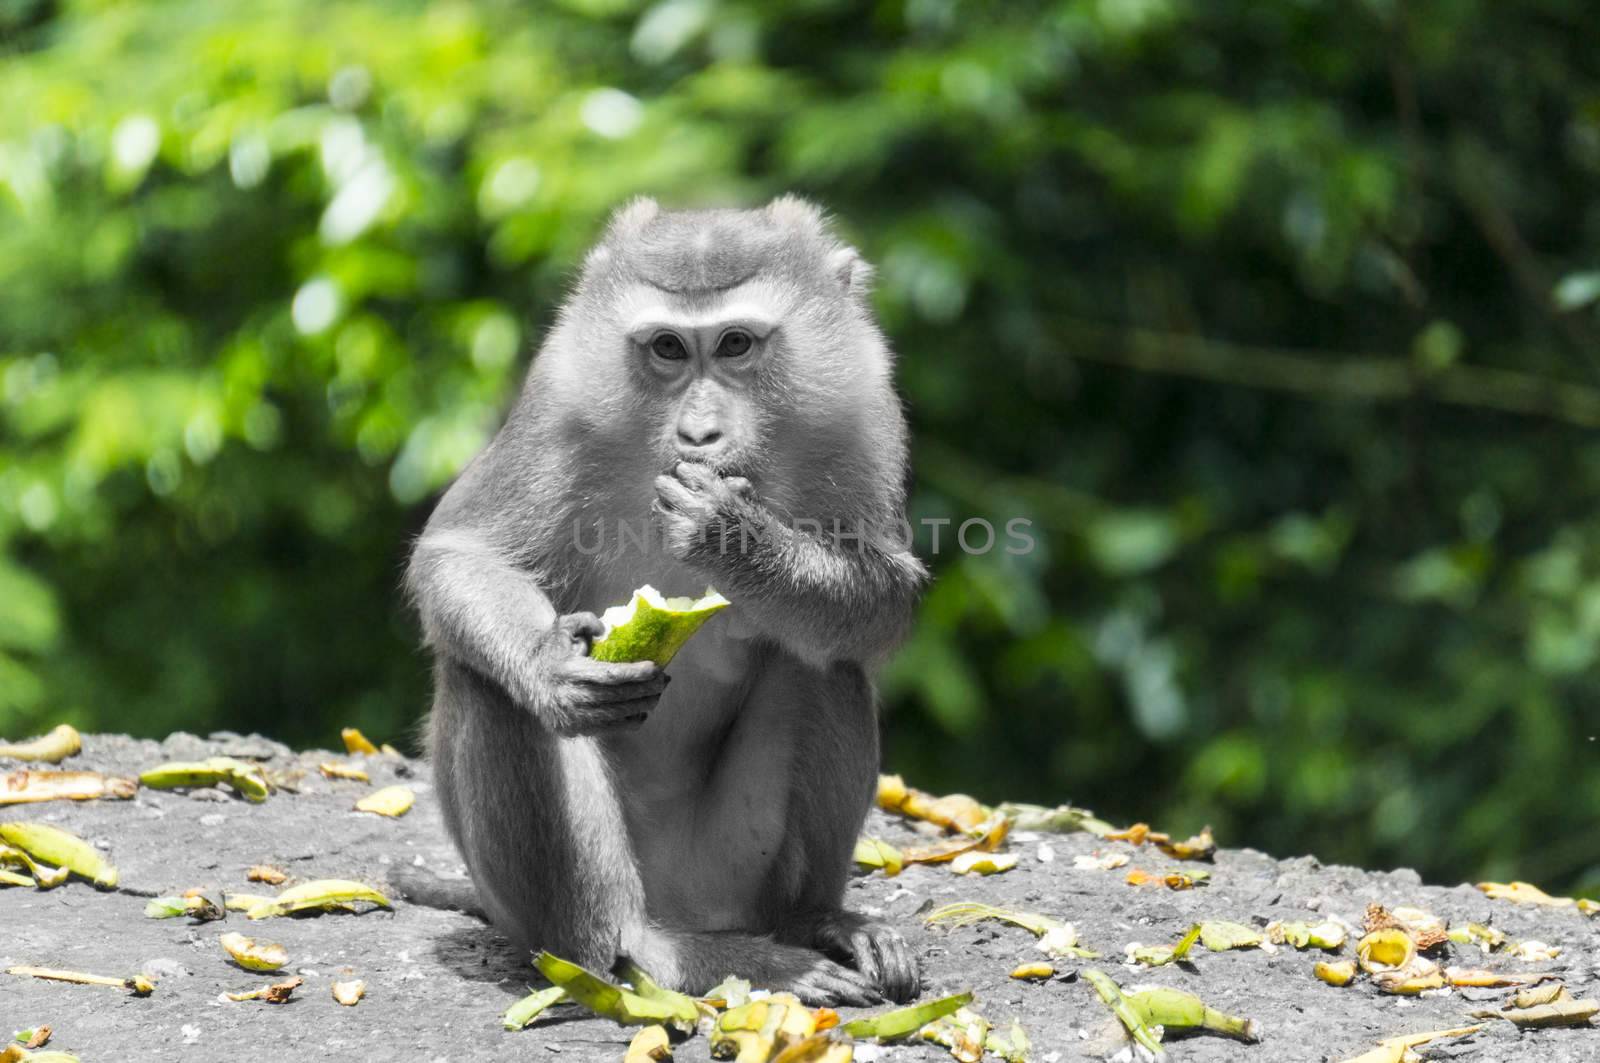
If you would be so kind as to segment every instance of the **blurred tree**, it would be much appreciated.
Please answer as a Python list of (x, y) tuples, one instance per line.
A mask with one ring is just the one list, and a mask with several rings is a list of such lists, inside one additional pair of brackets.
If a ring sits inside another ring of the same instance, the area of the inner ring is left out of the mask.
[[(928, 785), (1024, 799), (1077, 801), (1181, 831), (1212, 821), (1225, 841), (1369, 864), (1409, 863), (1436, 877), (1521, 875), (1557, 888), (1600, 885), (1600, 773), (1595, 770), (1600, 634), (1600, 208), (1600, 74), (1582, 0), (1212, 4), (1181, 0), (746, 2), (375, 3), (11, 0), (0, 5), (0, 732), (19, 735), (57, 720), (146, 734), (226, 727), (327, 744), (342, 723), (392, 737), (424, 708), (427, 671), (397, 585), (407, 543), (435, 493), (491, 434), (570, 271), (612, 206), (642, 192), (676, 205), (753, 201), (791, 188), (821, 199), (881, 268), (880, 311), (898, 346), (917, 437), (917, 517), (947, 520), (921, 624), (885, 680), (890, 764)], [(957, 526), (1028, 519), (1028, 553), (951, 549)]]

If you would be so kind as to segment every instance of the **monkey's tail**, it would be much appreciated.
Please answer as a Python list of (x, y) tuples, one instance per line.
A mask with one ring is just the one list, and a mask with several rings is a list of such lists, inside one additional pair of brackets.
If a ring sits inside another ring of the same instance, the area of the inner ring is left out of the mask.
[(388, 875), (388, 882), (402, 898), (414, 904), (437, 909), (457, 911), (487, 922), (489, 918), (482, 906), (473, 883), (468, 878), (447, 878), (426, 869), (408, 865), (399, 865), (392, 868)]

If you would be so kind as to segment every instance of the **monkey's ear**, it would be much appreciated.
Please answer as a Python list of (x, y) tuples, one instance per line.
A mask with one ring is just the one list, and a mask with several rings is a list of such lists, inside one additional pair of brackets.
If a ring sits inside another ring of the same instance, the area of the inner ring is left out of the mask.
[(607, 238), (625, 237), (635, 234), (656, 218), (661, 212), (660, 206), (653, 198), (641, 196), (635, 198), (617, 210), (613, 215), (607, 227)]
[(766, 208), (769, 217), (779, 225), (794, 231), (816, 234), (822, 234), (826, 228), (825, 215), (820, 207), (796, 195), (786, 194), (773, 199)]
[(874, 272), (873, 267), (861, 257), (853, 247), (842, 246), (829, 253), (827, 260), (827, 270), (838, 282), (842, 289), (853, 294), (864, 294), (869, 290)]

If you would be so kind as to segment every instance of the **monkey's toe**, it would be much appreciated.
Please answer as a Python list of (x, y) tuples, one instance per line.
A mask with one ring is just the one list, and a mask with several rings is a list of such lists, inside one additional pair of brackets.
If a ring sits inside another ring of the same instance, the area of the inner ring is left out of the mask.
[(904, 1003), (916, 997), (920, 991), (920, 972), (913, 952), (898, 932), (886, 924), (846, 911), (840, 911), (824, 919), (816, 928), (816, 944), (825, 950), (849, 959), (863, 976), (878, 988), (884, 996), (897, 1003)]
[(808, 1006), (869, 1006), (882, 1003), (884, 998), (874, 983), (861, 973), (823, 958), (815, 966), (796, 977), (787, 988)]

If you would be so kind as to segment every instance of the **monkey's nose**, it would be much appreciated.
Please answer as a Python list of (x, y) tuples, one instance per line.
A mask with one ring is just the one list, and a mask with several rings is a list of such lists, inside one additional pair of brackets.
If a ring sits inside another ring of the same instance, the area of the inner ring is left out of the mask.
[(709, 450), (715, 448), (723, 438), (723, 431), (713, 426), (689, 426), (679, 425), (677, 432), (678, 449), (686, 455)]

